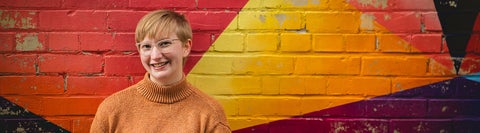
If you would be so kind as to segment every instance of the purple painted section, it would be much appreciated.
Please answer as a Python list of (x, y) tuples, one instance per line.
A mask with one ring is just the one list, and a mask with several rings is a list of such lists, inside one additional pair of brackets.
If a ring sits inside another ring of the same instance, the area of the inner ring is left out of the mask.
[(397, 132), (462, 132), (476, 132), (480, 131), (480, 83), (461, 77), (415, 88), (388, 95), (381, 96), (367, 100), (355, 102), (306, 114), (289, 119), (281, 120), (233, 131), (237, 133), (249, 133), (254, 132), (264, 133), (268, 132), (275, 133), (318, 132), (388, 132), (392, 133)]

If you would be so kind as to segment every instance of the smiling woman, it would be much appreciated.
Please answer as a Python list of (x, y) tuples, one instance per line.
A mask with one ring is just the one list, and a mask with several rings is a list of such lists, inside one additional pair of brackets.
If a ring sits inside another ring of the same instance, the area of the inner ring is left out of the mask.
[(138, 24), (135, 36), (138, 50), (142, 64), (147, 72), (142, 80), (136, 84), (116, 93), (105, 99), (99, 107), (91, 127), (91, 132), (231, 132), (226, 119), (222, 106), (215, 100), (187, 82), (183, 70), (183, 65), (187, 56), (189, 55), (192, 45), (192, 32), (188, 22), (183, 16), (173, 11), (159, 10), (150, 13), (143, 17)]

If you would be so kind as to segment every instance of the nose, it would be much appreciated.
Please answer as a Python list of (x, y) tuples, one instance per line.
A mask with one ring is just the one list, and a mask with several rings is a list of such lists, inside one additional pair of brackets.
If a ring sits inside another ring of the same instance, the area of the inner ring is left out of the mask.
[(155, 48), (153, 48), (150, 53), (151, 59), (155, 60), (156, 59), (162, 58), (163, 57), (163, 53), (162, 53), (161, 49)]

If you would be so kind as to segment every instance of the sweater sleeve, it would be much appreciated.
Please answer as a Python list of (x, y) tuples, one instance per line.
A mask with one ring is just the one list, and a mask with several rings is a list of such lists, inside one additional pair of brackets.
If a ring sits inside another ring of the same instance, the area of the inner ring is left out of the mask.
[(98, 109), (93, 120), (90, 130), (90, 133), (104, 133), (108, 132), (108, 125), (109, 127), (108, 121), (108, 117), (103, 101), (98, 108)]

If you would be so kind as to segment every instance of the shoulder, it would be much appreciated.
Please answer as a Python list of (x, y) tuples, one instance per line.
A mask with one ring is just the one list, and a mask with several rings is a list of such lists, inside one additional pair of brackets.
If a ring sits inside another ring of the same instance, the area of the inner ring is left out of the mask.
[(194, 98), (195, 101), (195, 98), (199, 105), (201, 105), (209, 110), (211, 110), (215, 112), (216, 113), (220, 114), (224, 114), (224, 111), (222, 105), (216, 99), (209, 95), (203, 92), (197, 88), (189, 84), (191, 88), (192, 88), (194, 93), (192, 94)]
[(98, 110), (100, 111), (102, 109), (113, 110), (124, 105), (123, 102), (128, 101), (128, 99), (132, 98), (133, 95), (135, 95), (135, 88), (134, 86), (130, 86), (125, 89), (122, 90), (114, 93), (111, 95), (105, 98), (100, 105)]

